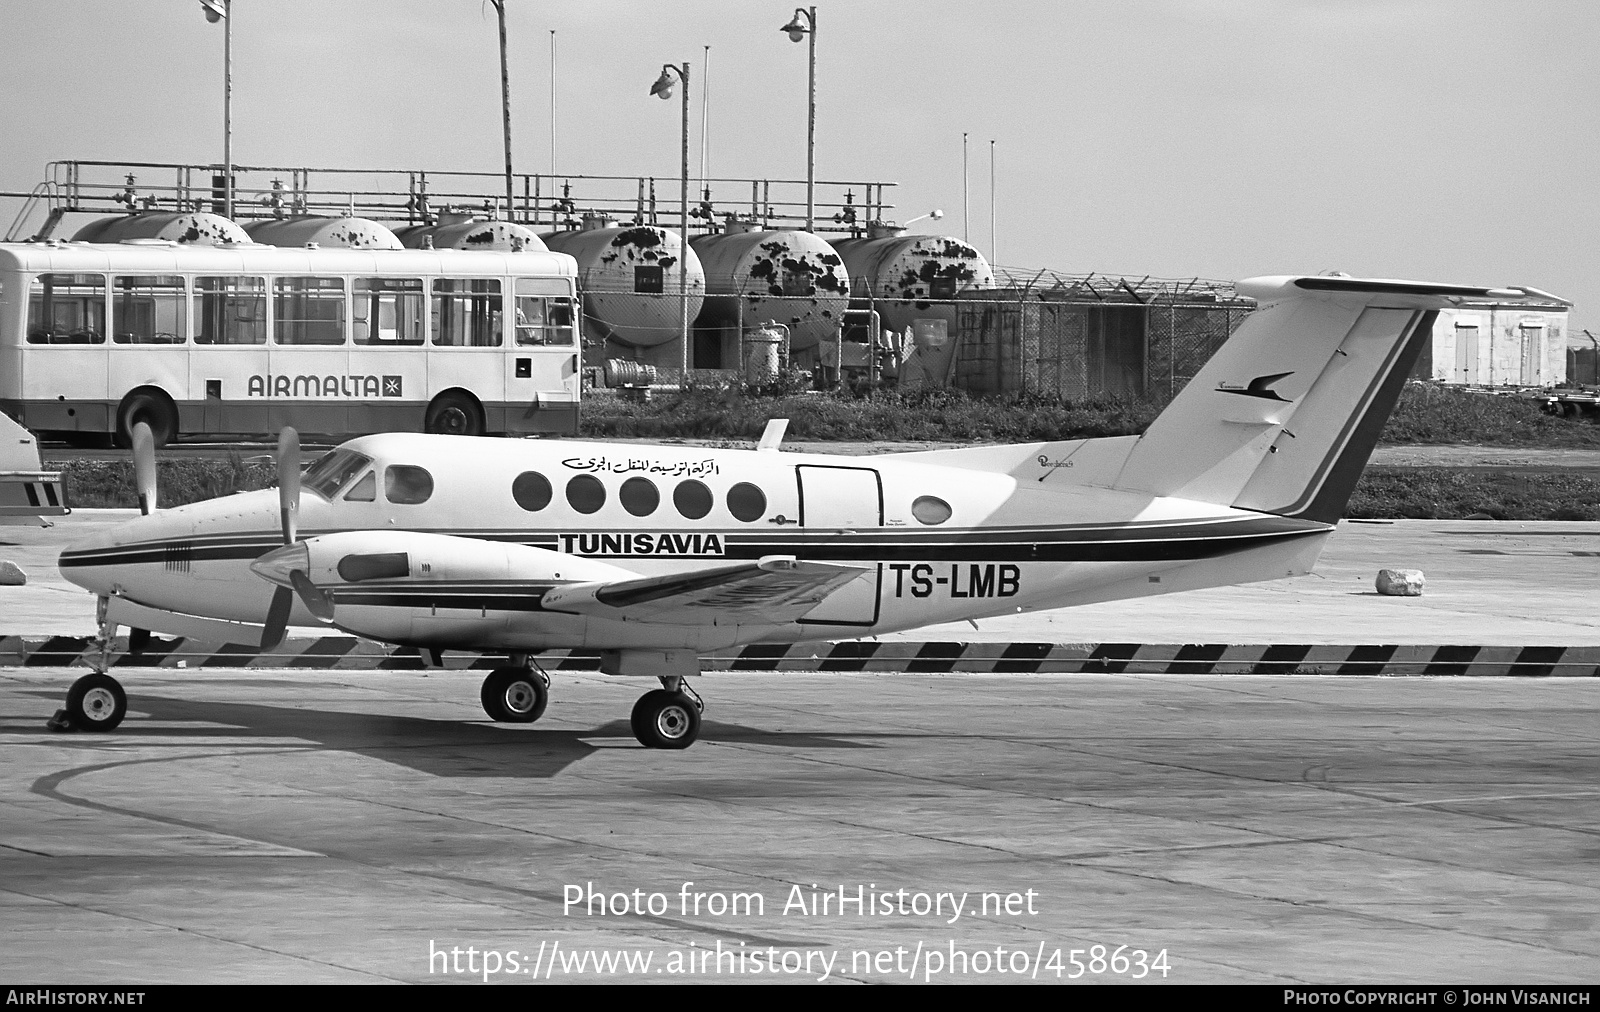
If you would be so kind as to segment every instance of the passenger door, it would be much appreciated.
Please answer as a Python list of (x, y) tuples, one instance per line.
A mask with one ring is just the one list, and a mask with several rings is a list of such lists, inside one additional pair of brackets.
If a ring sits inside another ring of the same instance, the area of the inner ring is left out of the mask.
[[(872, 535), (883, 528), (882, 482), (875, 469), (833, 465), (798, 465), (796, 469), (800, 498), (800, 520), (804, 530)], [(840, 588), (799, 621), (805, 623), (868, 626), (877, 620), (882, 565), (875, 562), (860, 578)], [(863, 555), (875, 554), (873, 548), (863, 547)]]

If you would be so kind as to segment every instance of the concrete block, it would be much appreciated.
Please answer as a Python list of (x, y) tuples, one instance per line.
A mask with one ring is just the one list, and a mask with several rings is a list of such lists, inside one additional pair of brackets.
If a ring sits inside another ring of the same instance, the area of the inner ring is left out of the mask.
[(13, 562), (8, 560), (0, 560), (0, 586), (21, 586), (26, 584), (27, 580), (26, 573), (17, 565)]
[(1422, 596), (1426, 578), (1421, 570), (1383, 569), (1377, 574), (1376, 589), (1379, 594), (1389, 596)]

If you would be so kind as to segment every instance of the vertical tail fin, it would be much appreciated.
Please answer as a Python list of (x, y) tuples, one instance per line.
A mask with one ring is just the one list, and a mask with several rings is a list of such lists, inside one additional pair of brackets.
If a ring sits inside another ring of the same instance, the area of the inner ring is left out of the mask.
[(1268, 277), (1238, 283), (1239, 294), (1257, 298), (1260, 306), (1140, 437), (1114, 483), (1118, 487), (1331, 523), (1339, 519), (1424, 343), (1430, 339), (1436, 311), (1470, 298), (1519, 299), (1529, 297), (1525, 291), (1337, 277)]

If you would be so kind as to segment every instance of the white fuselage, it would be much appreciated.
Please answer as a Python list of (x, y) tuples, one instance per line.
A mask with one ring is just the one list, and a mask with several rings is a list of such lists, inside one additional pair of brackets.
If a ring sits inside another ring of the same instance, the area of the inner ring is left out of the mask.
[[(366, 581), (340, 601), (336, 625), (375, 638), (421, 646), (511, 650), (668, 648), (707, 651), (749, 642), (855, 638), (944, 622), (1308, 573), (1331, 526), (1221, 506), (1113, 489), (1107, 479), (1133, 440), (1096, 440), (1076, 471), (1017, 447), (996, 447), (988, 461), (980, 451), (859, 457), (652, 445), (384, 434), (353, 440), (334, 452), (355, 454), (338, 476), (318, 483), (315, 465), (299, 502), (299, 539), (339, 532), (420, 532), (545, 550), (479, 566), (448, 539), (414, 539), (410, 576)], [(262, 623), (275, 588), (249, 570), (251, 562), (282, 544), (276, 492), (265, 490), (153, 513), (62, 554), (63, 575), (91, 591), (164, 611), (251, 623)], [(775, 556), (861, 567), (861, 573), (796, 620), (773, 622), (749, 615), (670, 623), (544, 610), (541, 595), (570, 582), (682, 572)], [(290, 623), (318, 624), (297, 600)]]

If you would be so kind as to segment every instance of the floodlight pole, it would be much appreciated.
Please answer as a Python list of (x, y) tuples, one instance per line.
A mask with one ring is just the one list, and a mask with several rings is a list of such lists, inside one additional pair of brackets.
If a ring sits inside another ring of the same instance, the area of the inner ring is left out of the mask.
[(680, 186), (680, 224), (681, 246), (679, 259), (680, 329), (680, 389), (687, 389), (690, 384), (690, 337), (687, 295), (687, 261), (690, 251), (688, 232), (688, 218), (690, 65), (687, 61), (680, 65), (664, 64), (661, 75), (651, 89), (651, 93), (665, 99), (670, 97), (673, 75), (682, 85), (681, 165)]
[(507, 221), (514, 221), (514, 201), (510, 101), (505, 0), (491, 0), (496, 9), (498, 17), (499, 50), (501, 70), (505, 179)]
[[(805, 8), (796, 8), (792, 20), (779, 30), (787, 33), (792, 41), (798, 42), (801, 35), (807, 36), (809, 45), (807, 171), (807, 196), (806, 231), (813, 231), (815, 222), (815, 132), (816, 110), (816, 52), (817, 18), (815, 7)], [(806, 23), (801, 24), (802, 17)]]

